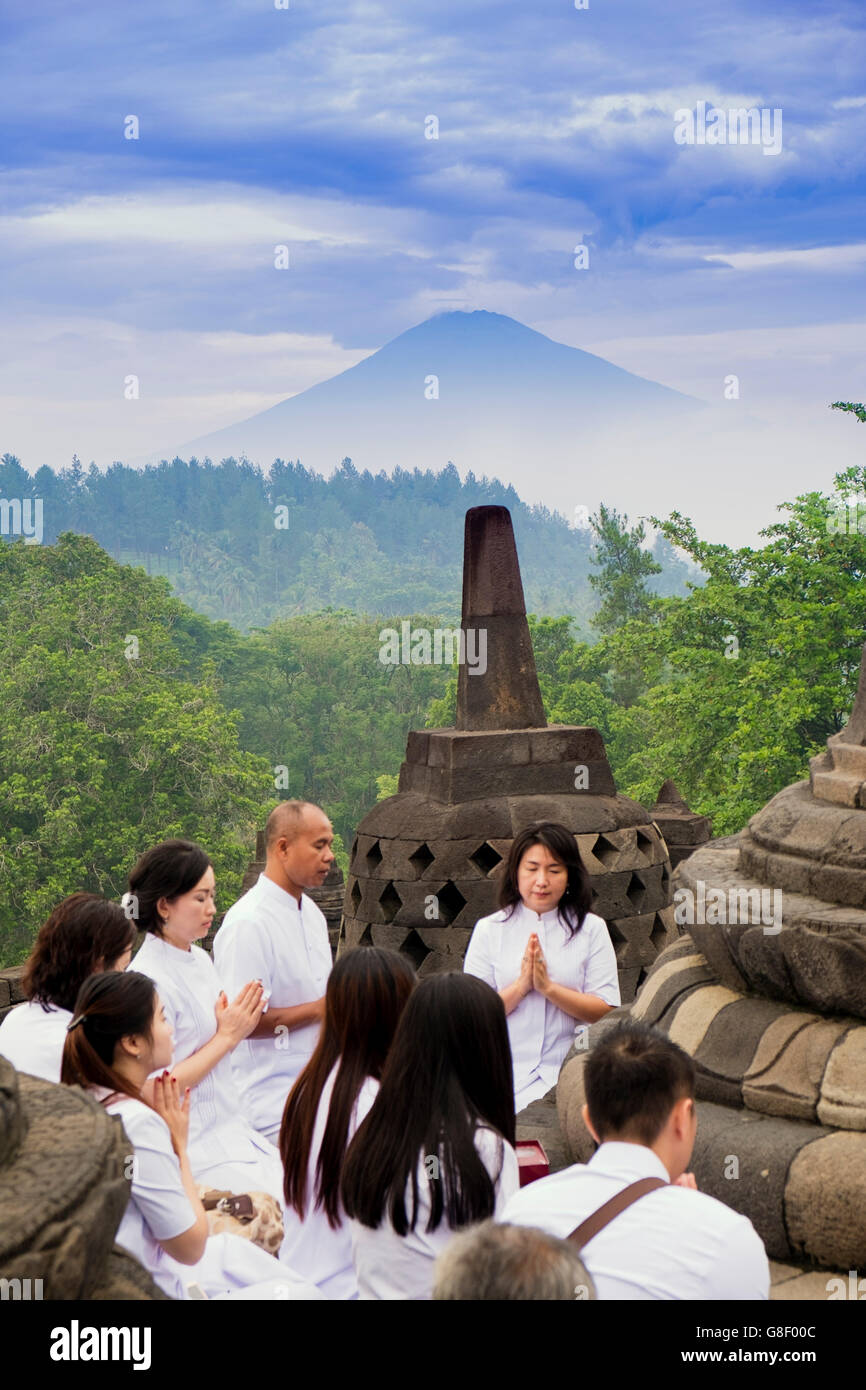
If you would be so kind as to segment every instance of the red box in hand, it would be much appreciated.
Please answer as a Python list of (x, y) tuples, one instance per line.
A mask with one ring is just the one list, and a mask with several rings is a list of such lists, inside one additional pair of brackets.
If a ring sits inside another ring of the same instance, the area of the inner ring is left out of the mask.
[(542, 1144), (536, 1140), (525, 1140), (516, 1142), (516, 1150), (518, 1161), (520, 1186), (522, 1187), (550, 1173), (550, 1166), (548, 1158)]

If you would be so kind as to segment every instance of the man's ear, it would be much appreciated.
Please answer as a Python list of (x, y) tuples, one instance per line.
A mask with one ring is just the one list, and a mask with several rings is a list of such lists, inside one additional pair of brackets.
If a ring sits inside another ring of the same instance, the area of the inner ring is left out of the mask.
[(693, 1097), (687, 1096), (676, 1102), (672, 1112), (672, 1117), (677, 1138), (685, 1138), (690, 1132), (692, 1121), (692, 1117), (695, 1111), (695, 1103)]
[(587, 1129), (596, 1143), (600, 1145), (601, 1141), (591, 1121), (587, 1104), (584, 1104), (581, 1111), (582, 1118)]

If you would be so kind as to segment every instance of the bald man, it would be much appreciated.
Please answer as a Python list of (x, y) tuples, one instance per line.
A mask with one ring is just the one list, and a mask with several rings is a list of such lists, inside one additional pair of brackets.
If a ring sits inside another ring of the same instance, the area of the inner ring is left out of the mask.
[(266, 826), (266, 866), (255, 885), (235, 903), (227, 913), (214, 941), (214, 962), (229, 999), (239, 992), (237, 981), (260, 979), (269, 998), (268, 1007), (254, 1031), (232, 1053), (233, 1072), (251, 1123), (276, 1144), (287, 1094), (315, 1048), (324, 1011), (324, 994), (332, 962), (326, 919), (319, 908), (303, 890), (321, 886), (333, 862), (331, 822), (319, 807), (302, 801), (285, 801), (271, 813)]

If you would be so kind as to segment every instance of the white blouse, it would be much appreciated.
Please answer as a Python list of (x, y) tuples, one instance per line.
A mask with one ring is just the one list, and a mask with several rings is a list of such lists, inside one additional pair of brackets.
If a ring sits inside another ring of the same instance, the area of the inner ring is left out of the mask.
[(167, 1123), (146, 1104), (122, 1094), (108, 1101), (109, 1091), (94, 1086), (90, 1091), (98, 1099), (107, 1099), (106, 1112), (120, 1117), (132, 1150), (126, 1166), (131, 1178), (130, 1198), (116, 1234), (116, 1243), (129, 1252), (151, 1275), (157, 1285), (173, 1299), (189, 1299), (191, 1285), (197, 1285), (209, 1298), (248, 1297), (269, 1300), (319, 1299), (318, 1290), (264, 1251), (241, 1236), (225, 1233), (207, 1238), (203, 1257), (197, 1264), (186, 1266), (173, 1259), (159, 1244), (189, 1230), (195, 1224), (195, 1215), (184, 1186)]
[[(477, 921), (464, 960), (464, 971), (482, 979), (498, 991), (517, 981), (529, 936), (534, 931), (538, 936), (552, 982), (597, 997), (616, 1007), (621, 1002), (615, 953), (604, 919), (588, 912), (579, 931), (570, 937), (555, 908), (539, 915), (520, 901), (509, 918), (505, 909)], [(515, 1104), (517, 1111), (545, 1095), (556, 1083), (563, 1062), (575, 1038), (586, 1027), (532, 989), (507, 1016), (514, 1072)]]
[(56, 1083), (60, 1083), (61, 1065), (68, 1024), (73, 1016), (68, 1010), (50, 1005), (46, 1012), (41, 1003), (31, 1000), (12, 1009), (0, 1024), (0, 1054), (12, 1063), (18, 1071)]
[[(276, 1149), (246, 1119), (233, 1074), (230, 1054), (226, 1054), (192, 1090), (190, 1104), (189, 1158), (192, 1171), (199, 1180), (234, 1191), (261, 1190), (271, 1192), (282, 1205), (282, 1169)], [(174, 1035), (174, 1066), (187, 1059), (212, 1039), (217, 1031), (215, 1007), (222, 987), (216, 970), (208, 954), (194, 944), (188, 952), (149, 932), (129, 968), (144, 973), (154, 981)], [(233, 1171), (243, 1164), (247, 1171)]]
[[(301, 1275), (315, 1283), (328, 1299), (353, 1299), (358, 1297), (358, 1286), (353, 1264), (351, 1235), (345, 1216), (339, 1229), (331, 1228), (324, 1210), (314, 1206), (316, 1168), (323, 1140), (337, 1072), (336, 1065), (328, 1077), (322, 1092), (314, 1125), (307, 1172), (305, 1215), (301, 1220), (294, 1208), (286, 1207), (284, 1213), (285, 1239), (280, 1256)], [(347, 1146), (372, 1106), (380, 1085), (374, 1078), (367, 1078), (361, 1086), (349, 1124)]]
[[(427, 1300), (432, 1298), (434, 1261), (455, 1234), (444, 1217), (437, 1229), (428, 1233), (426, 1229), (431, 1207), (431, 1182), (437, 1179), (426, 1170), (433, 1167), (429, 1160), (418, 1164), (418, 1212), (415, 1229), (404, 1236), (398, 1236), (387, 1217), (377, 1229), (368, 1228), (354, 1219), (349, 1222), (355, 1267), (361, 1300)], [(519, 1187), (519, 1170), (515, 1150), (498, 1133), (487, 1127), (479, 1127), (475, 1133), (475, 1146), (495, 1184), (495, 1205), (493, 1215), (500, 1219), (506, 1203)], [(411, 1185), (407, 1184), (407, 1215), (411, 1216)]]

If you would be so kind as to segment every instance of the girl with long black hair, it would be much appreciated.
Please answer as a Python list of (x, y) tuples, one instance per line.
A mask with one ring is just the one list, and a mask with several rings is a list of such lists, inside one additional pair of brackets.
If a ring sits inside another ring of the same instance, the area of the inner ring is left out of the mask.
[(343, 1218), (339, 1190), (343, 1160), (348, 1144), (374, 1102), (385, 1062), (401, 1015), (415, 984), (415, 974), (407, 958), (394, 951), (375, 947), (359, 947), (339, 957), (328, 979), (321, 1036), (310, 1061), (301, 1073), (287, 1099), (279, 1139), (285, 1175), (285, 1240), (281, 1256), (300, 1274), (314, 1282), (328, 1299), (346, 1299), (358, 1297), (349, 1229)]
[(455, 1231), (498, 1214), (519, 1184), (516, 1154), (512, 1072), (504, 1007), (494, 989), (469, 975), (454, 973), (430, 976), (418, 984), (401, 1017), (374, 1104), (349, 1147), (343, 1164), (342, 1202), (350, 1221), (354, 1260), (361, 1299), (424, 1299), (432, 1297), (433, 1261)]

